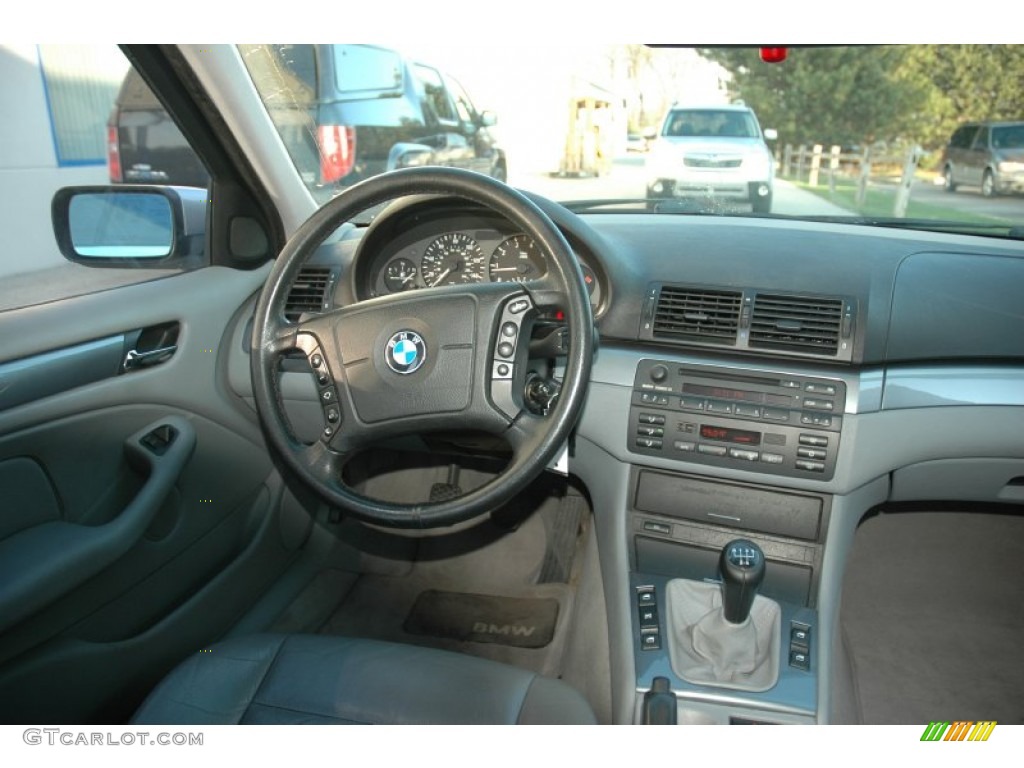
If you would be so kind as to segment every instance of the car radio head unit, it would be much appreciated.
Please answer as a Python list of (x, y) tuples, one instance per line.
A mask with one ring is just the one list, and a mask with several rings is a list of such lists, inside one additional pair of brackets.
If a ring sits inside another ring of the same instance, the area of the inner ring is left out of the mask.
[(630, 452), (695, 463), (735, 468), (776, 475), (822, 480), (833, 478), (846, 399), (846, 385), (842, 380), (799, 375), (739, 374), (702, 366), (688, 366), (646, 359), (638, 365), (633, 387), (627, 441)]

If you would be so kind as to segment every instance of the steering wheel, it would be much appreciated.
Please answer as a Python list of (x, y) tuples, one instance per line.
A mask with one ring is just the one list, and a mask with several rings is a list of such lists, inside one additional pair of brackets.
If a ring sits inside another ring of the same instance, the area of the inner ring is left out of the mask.
[[(396, 528), (423, 528), (452, 525), (492, 511), (524, 489), (551, 461), (568, 438), (583, 406), (595, 343), (592, 310), (580, 267), (562, 233), (536, 204), (505, 184), (477, 173), (449, 168), (410, 168), (375, 176), (346, 190), (319, 209), (296, 232), (278, 256), (256, 305), (250, 357), (254, 396), (263, 429), (270, 444), (287, 466), (326, 502), (366, 521)], [(529, 283), (477, 283), (395, 294), (353, 304), (301, 322), (289, 322), (283, 315), (288, 293), (304, 262), (337, 227), (362, 211), (409, 194), (461, 197), (499, 213), (534, 240), (551, 265), (545, 276)], [(365, 497), (343, 482), (342, 467), (358, 451), (387, 437), (471, 428), (502, 437), (513, 453), (507, 467), (489, 482), (456, 498), (424, 504), (401, 504)], [(532, 322), (542, 307), (561, 307), (567, 319), (568, 353), (560, 394), (545, 417), (536, 416), (525, 407), (523, 398)], [(298, 440), (291, 430), (282, 402), (278, 372), (281, 357), (300, 349), (311, 365), (324, 415), (324, 430), (312, 445)]]

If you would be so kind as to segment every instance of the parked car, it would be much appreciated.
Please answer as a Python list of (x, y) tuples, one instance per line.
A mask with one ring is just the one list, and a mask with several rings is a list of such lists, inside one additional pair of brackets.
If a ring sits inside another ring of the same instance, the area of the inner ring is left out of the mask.
[(960, 185), (980, 188), (981, 194), (986, 197), (1003, 194), (1024, 192), (1024, 121), (990, 121), (967, 123), (954, 131), (944, 151), (942, 165), (946, 191), (955, 192)]
[(771, 211), (775, 169), (772, 155), (765, 141), (766, 137), (752, 109), (743, 105), (706, 107), (674, 107), (666, 114), (659, 134), (653, 143), (647, 162), (647, 196), (651, 206), (658, 201), (692, 197), (705, 197), (750, 203), (755, 212), (766, 213)]
[[(498, 120), (492, 111), (479, 111), (458, 81), (429, 64), (408, 60), (394, 50), (370, 45), (302, 45), (242, 45), (240, 49), (254, 82), (264, 95), (269, 115), (288, 146), (306, 185), (329, 194), (374, 175), (401, 167), (437, 165), (471, 169), (502, 180), (507, 178), (507, 158), (491, 130)], [(142, 77), (132, 68), (128, 71), (108, 123), (108, 165), (112, 182), (207, 186), (208, 172)]]

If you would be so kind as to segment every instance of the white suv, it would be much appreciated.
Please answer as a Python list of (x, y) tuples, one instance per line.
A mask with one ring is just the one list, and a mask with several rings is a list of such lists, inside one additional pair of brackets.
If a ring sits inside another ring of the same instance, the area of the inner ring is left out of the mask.
[(774, 131), (763, 132), (753, 111), (745, 105), (722, 105), (709, 107), (673, 107), (666, 116), (659, 135), (653, 144), (646, 166), (648, 174), (647, 196), (652, 209), (665, 199), (710, 197), (749, 202), (754, 212), (767, 213), (771, 210), (774, 175), (774, 159), (764, 140), (775, 138)]

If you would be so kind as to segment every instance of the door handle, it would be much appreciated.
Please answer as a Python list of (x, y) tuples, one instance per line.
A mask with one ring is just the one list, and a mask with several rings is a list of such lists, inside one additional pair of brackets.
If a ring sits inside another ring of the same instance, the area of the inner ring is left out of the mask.
[(164, 363), (172, 357), (177, 350), (177, 342), (179, 331), (179, 324), (175, 320), (167, 323), (152, 326), (127, 334), (124, 349), (130, 350), (125, 352), (121, 367), (123, 373)]
[(123, 362), (123, 370), (126, 371), (134, 370), (162, 363), (169, 359), (177, 351), (177, 345), (170, 345), (162, 348), (140, 352), (134, 349), (127, 353)]

